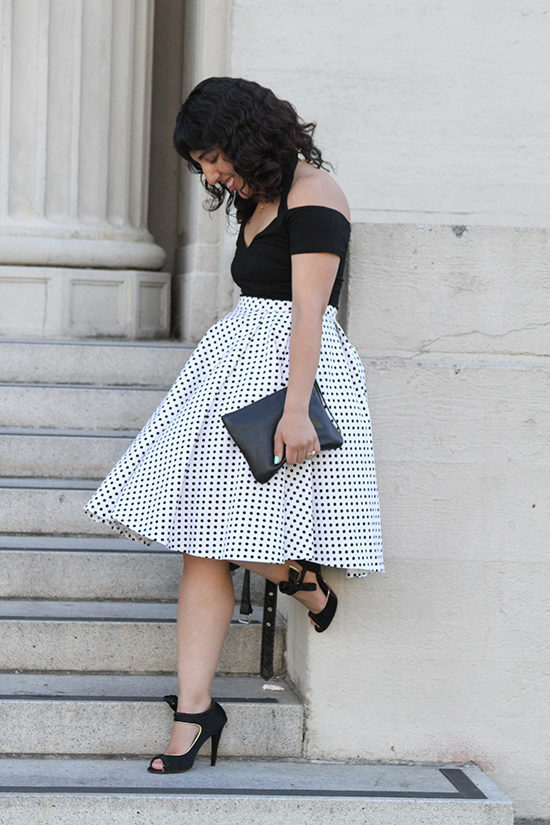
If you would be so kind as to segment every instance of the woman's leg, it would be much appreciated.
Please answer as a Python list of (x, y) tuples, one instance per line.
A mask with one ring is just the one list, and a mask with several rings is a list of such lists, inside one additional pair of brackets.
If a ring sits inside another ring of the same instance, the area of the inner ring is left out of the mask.
[[(277, 585), (282, 581), (287, 581), (289, 574), (289, 562), (282, 564), (277, 564), (242, 561), (235, 561), (235, 563), (242, 567), (260, 575)], [(326, 601), (326, 596), (317, 585), (316, 590), (308, 591), (298, 591), (294, 596), (297, 600), (314, 613), (318, 613), (324, 608)], [(304, 583), (317, 583), (315, 572), (309, 571), (305, 571)]]
[[(184, 554), (184, 566), (179, 595), (177, 624), (178, 712), (198, 713), (208, 709), (211, 701), (210, 692), (211, 684), (217, 668), (229, 624), (233, 615), (235, 600), (232, 579), (228, 562)], [(164, 753), (169, 754), (184, 754), (194, 742), (198, 726), (188, 723), (174, 722), (170, 741)], [(162, 766), (161, 760), (155, 760), (151, 767), (161, 770)]]
[[(211, 700), (210, 693), (212, 681), (216, 671), (229, 624), (233, 614), (235, 601), (233, 583), (228, 562), (184, 554), (184, 569), (180, 587), (177, 624), (178, 698), (178, 712), (199, 713), (209, 708)], [(191, 747), (197, 732), (197, 726), (189, 723), (174, 722), (170, 741), (163, 753), (170, 754), (183, 754)], [(277, 564), (238, 561), (238, 565), (256, 573), (277, 584), (288, 579), (289, 563)], [(308, 609), (315, 613), (323, 609), (327, 598), (318, 587), (313, 591), (299, 591), (294, 596)], [(304, 582), (316, 582), (315, 573), (306, 570)], [(156, 759), (151, 766), (158, 770), (162, 770), (162, 762)]]

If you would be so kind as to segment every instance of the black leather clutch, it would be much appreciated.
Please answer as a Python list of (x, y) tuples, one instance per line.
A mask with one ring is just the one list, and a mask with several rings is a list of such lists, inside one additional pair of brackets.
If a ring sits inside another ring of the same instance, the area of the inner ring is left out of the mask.
[[(256, 480), (262, 483), (266, 482), (285, 464), (285, 458), (277, 465), (273, 465), (273, 446), (276, 427), (282, 415), (286, 396), (286, 387), (233, 412), (223, 415), (222, 420), (231, 436), (242, 452)], [(343, 439), (328, 410), (316, 380), (313, 385), (309, 408), (309, 416), (316, 430), (322, 450), (334, 449), (342, 445)]]

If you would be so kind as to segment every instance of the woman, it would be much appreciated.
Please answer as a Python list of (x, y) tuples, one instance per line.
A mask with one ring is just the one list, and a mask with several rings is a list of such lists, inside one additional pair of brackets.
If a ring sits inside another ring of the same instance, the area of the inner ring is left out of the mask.
[[(86, 506), (89, 515), (140, 541), (157, 541), (185, 555), (178, 607), (178, 700), (171, 739), (164, 753), (151, 760), (149, 771), (171, 773), (189, 769), (201, 744), (212, 736), (212, 765), (226, 717), (222, 708), (210, 698), (210, 689), (235, 605), (230, 562), (263, 575), (305, 605), (316, 631), (326, 631), (336, 611), (337, 599), (320, 574), (320, 564), (346, 569), (349, 577), (383, 570), (380, 516), (364, 370), (358, 355), (335, 319), (350, 231), (350, 208), (313, 141), (314, 124), (302, 122), (290, 104), (254, 82), (230, 78), (208, 78), (193, 90), (178, 114), (174, 138), (176, 149), (200, 177), (211, 198), (210, 209), (235, 207), (240, 229), (231, 273), (242, 292), (235, 308), (206, 332), (165, 399)], [(242, 454), (223, 425), (220, 417), (286, 386), (286, 399), (273, 444), (274, 465), (282, 466), (265, 485), (255, 480)], [(315, 377), (344, 439), (341, 448), (323, 452), (307, 412)]]

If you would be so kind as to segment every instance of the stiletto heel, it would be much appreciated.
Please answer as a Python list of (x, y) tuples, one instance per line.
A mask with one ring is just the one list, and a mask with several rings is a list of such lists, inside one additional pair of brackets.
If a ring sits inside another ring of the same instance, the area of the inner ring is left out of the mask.
[(221, 730), (217, 733), (212, 735), (211, 744), (211, 766), (215, 766), (216, 763), (218, 747), (221, 735)]
[(314, 623), (314, 628), (316, 632), (324, 632), (329, 626), (333, 619), (337, 609), (338, 601), (337, 597), (334, 591), (325, 581), (321, 576), (320, 572), (316, 572), (317, 583), (326, 597), (325, 606), (320, 612), (316, 613), (308, 610), (308, 615)]
[[(152, 758), (148, 768), (149, 773), (180, 773), (189, 770), (193, 765), (196, 755), (200, 748), (208, 739), (212, 737), (211, 750), (211, 765), (214, 766), (216, 762), (218, 747), (222, 731), (227, 721), (226, 713), (218, 703), (213, 700), (209, 709), (201, 713), (177, 713), (177, 697), (170, 695), (164, 697), (170, 706), (176, 710), (174, 714), (174, 721), (190, 723), (198, 726), (198, 732), (190, 748), (183, 754), (178, 755), (168, 754), (160, 754)], [(153, 762), (158, 759), (163, 763), (162, 769), (153, 768)], [(176, 702), (174, 708), (174, 698)]]
[(172, 695), (165, 695), (163, 698), (171, 708), (175, 713), (177, 710), (177, 705), (178, 699), (177, 695), (170, 694)]
[[(317, 563), (304, 560), (289, 563), (289, 576), (288, 581), (279, 582), (279, 590), (288, 595), (293, 595), (299, 591), (313, 591), (318, 586), (326, 597), (325, 605), (321, 611), (317, 613), (308, 610), (308, 616), (312, 619), (316, 632), (323, 632), (328, 628), (333, 619), (336, 612), (338, 601), (336, 595), (330, 586), (326, 583), (321, 574), (321, 566)], [(317, 584), (310, 582), (305, 584), (304, 579), (306, 570), (314, 572), (316, 576)], [(300, 568), (295, 566), (300, 564)]]

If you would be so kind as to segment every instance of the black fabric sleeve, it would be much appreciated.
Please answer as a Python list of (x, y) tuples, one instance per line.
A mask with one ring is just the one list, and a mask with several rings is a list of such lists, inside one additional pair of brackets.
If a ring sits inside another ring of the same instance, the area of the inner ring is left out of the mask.
[(289, 241), (290, 254), (321, 252), (332, 253), (344, 258), (346, 254), (350, 233), (350, 224), (342, 213), (329, 207), (312, 205), (290, 208), (285, 215)]

